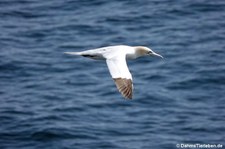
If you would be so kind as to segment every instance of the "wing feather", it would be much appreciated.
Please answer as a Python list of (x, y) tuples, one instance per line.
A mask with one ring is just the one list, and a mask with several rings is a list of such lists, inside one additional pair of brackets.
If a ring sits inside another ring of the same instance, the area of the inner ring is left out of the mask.
[(115, 57), (111, 58), (106, 60), (107, 65), (110, 73), (113, 79), (114, 80), (118, 90), (125, 98), (132, 99), (133, 87), (132, 81), (132, 77), (127, 65), (126, 60), (126, 59), (125, 55), (121, 55), (123, 56)]
[(132, 94), (133, 88), (132, 81), (131, 79), (119, 78), (115, 78), (117, 79), (112, 79), (114, 80), (118, 90), (119, 90), (119, 91), (125, 98), (132, 99)]

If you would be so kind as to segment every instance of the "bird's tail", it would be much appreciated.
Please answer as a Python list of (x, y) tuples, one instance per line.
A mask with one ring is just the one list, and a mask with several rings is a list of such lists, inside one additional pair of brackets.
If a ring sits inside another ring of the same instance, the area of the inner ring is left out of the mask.
[(65, 54), (74, 55), (81, 55), (81, 52), (64, 52)]

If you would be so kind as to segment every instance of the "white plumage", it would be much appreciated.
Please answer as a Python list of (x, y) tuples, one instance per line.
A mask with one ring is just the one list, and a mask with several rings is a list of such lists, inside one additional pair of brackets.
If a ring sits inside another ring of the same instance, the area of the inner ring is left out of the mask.
[(135, 59), (142, 56), (149, 55), (153, 55), (158, 56), (162, 58), (162, 56), (154, 52), (150, 49), (146, 47), (141, 46), (137, 46), (133, 47), (124, 45), (120, 45), (116, 46), (111, 46), (95, 49), (79, 52), (65, 52), (66, 54), (75, 55), (79, 55), (97, 60), (106, 60), (107, 65), (110, 73), (119, 91), (124, 97), (128, 99), (132, 99), (133, 91), (132, 75), (131, 74), (128, 68), (126, 61), (126, 59)]

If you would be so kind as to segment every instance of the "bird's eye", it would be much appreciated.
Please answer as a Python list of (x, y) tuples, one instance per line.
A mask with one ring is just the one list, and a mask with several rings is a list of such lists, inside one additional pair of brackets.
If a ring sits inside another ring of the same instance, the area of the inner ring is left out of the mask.
[(148, 54), (152, 54), (152, 51), (148, 51), (147, 55)]

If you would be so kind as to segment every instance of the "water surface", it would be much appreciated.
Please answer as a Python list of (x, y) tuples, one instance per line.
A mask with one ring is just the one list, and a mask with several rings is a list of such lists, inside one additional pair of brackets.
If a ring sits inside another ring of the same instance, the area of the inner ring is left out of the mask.
[[(225, 99), (224, 95), (225, 85), (225, 28), (225, 3), (221, 1), (210, 1), (206, 0), (181, 2), (176, 0), (144, 1), (107, 1), (103, 0), (83, 1), (72, 0), (56, 1), (23, 0), (19, 1), (13, 0), (1, 0), (0, 5), (0, 86), (0, 148), (27, 148), (31, 149), (50, 148), (70, 148), (91, 149), (96, 148), (147, 149), (151, 148), (164, 149), (176, 148), (176, 144), (184, 143), (221, 144), (225, 143)], [(136, 45), (142, 45), (147, 46), (164, 56), (164, 60), (146, 57), (128, 62), (130, 70), (134, 79), (134, 99), (130, 101), (124, 100), (118, 92), (104, 62), (100, 62), (78, 57), (72, 57), (62, 54), (66, 51), (78, 51), (117, 44)]]

